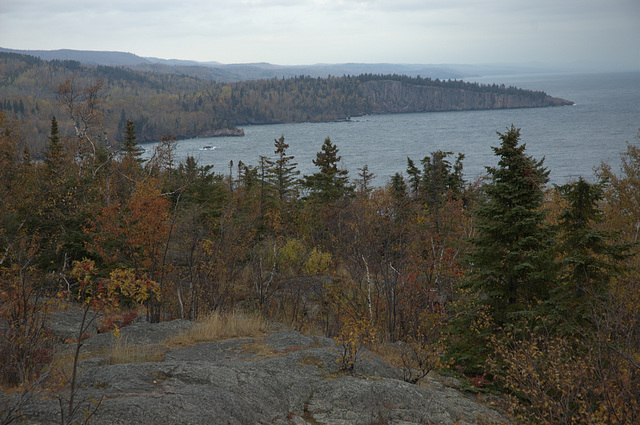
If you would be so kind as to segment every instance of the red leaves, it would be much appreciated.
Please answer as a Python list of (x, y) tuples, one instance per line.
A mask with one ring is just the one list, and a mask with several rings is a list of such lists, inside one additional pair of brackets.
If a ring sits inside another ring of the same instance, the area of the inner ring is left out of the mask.
[(104, 333), (112, 331), (118, 328), (122, 328), (128, 326), (138, 317), (138, 313), (134, 311), (120, 316), (111, 316), (106, 319), (97, 330), (98, 333)]

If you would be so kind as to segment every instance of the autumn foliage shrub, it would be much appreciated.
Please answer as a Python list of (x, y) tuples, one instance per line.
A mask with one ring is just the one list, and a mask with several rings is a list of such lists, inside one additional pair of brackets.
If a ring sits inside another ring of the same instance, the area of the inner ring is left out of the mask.
[(334, 337), (335, 343), (338, 348), (339, 356), (337, 360), (341, 371), (349, 373), (353, 373), (355, 370), (356, 363), (368, 355), (366, 349), (367, 347), (371, 348), (378, 341), (375, 330), (366, 318), (357, 320), (347, 319), (341, 326), (340, 332)]
[(444, 313), (440, 311), (432, 312), (427, 311), (420, 314), (420, 322), (416, 324), (414, 331), (406, 334), (404, 340), (399, 344), (400, 360), (400, 364), (403, 374), (403, 379), (407, 382), (416, 383), (428, 375), (430, 371), (439, 369), (443, 364), (442, 359), (445, 349), (444, 341), (442, 333), (446, 322)]
[(32, 284), (33, 277), (31, 273), (14, 269), (4, 270), (0, 276), (0, 385), (11, 387), (36, 381), (53, 359), (53, 336), (47, 327), (44, 314), (46, 305)]
[(492, 338), (494, 355), (490, 363), (490, 369), (497, 383), (503, 387), (509, 399), (507, 408), (520, 424), (636, 424), (640, 418), (640, 365), (637, 361), (640, 357), (637, 344), (628, 351), (621, 347), (614, 335), (598, 332), (590, 334), (560, 335), (538, 330), (530, 333), (519, 332), (517, 339), (511, 332)]
[(594, 401), (591, 384), (593, 380), (592, 370), (588, 361), (588, 352), (578, 352), (579, 341), (560, 337), (532, 335), (520, 340), (515, 339), (508, 333), (502, 339), (494, 338), (495, 354), (493, 361), (493, 368), (497, 381), (509, 391), (509, 410), (521, 423), (557, 424), (580, 423), (595, 423), (591, 405)]
[(331, 314), (333, 337), (339, 353), (338, 362), (342, 371), (352, 373), (355, 369), (356, 363), (366, 355), (366, 348), (371, 349), (379, 340), (378, 332), (373, 314), (374, 308), (372, 304), (373, 300), (367, 296), (367, 292), (362, 290), (361, 286), (358, 282), (347, 280), (335, 279), (330, 283), (326, 285), (328, 309), (327, 313)]
[(116, 315), (111, 315), (106, 318), (103, 321), (97, 329), (97, 333), (103, 333), (110, 332), (116, 329), (123, 328), (130, 325), (138, 316), (138, 312), (132, 312), (126, 313), (120, 316)]

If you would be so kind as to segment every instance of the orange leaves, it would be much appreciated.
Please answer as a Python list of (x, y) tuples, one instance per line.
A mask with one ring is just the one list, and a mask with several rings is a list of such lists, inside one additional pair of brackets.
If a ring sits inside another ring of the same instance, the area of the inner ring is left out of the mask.
[(139, 184), (126, 206), (110, 205), (103, 207), (90, 222), (87, 232), (92, 233), (93, 239), (90, 247), (108, 262), (124, 262), (137, 269), (151, 269), (158, 258), (162, 254), (169, 236), (170, 222), (170, 202), (160, 192), (152, 178), (147, 181)]

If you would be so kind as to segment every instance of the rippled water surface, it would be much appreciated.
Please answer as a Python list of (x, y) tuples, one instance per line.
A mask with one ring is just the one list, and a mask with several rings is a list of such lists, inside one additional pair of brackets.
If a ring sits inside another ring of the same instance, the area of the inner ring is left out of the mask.
[(228, 174), (230, 161), (257, 165), (260, 155), (273, 156), (273, 140), (283, 136), (303, 175), (317, 171), (312, 162), (326, 137), (330, 137), (340, 150), (342, 165), (354, 178), (358, 169), (366, 164), (377, 177), (376, 184), (385, 184), (394, 173), (405, 171), (407, 156), (417, 161), (437, 150), (465, 153), (464, 167), (466, 178), (473, 179), (482, 175), (487, 167), (497, 163), (491, 147), (499, 144), (497, 132), (505, 132), (512, 124), (521, 129), (521, 141), (526, 143), (528, 153), (538, 159), (545, 157), (545, 165), (551, 170), (551, 182), (561, 184), (580, 174), (591, 180), (594, 168), (603, 162), (610, 164), (615, 171), (619, 170), (620, 155), (626, 148), (626, 141), (638, 143), (636, 136), (640, 127), (640, 73), (611, 74), (506, 76), (474, 79), (479, 82), (512, 85), (522, 88), (545, 91), (550, 95), (575, 101), (575, 106), (548, 108), (383, 115), (356, 117), (349, 122), (260, 125), (244, 127), (246, 136), (183, 140), (178, 142), (176, 154), (180, 160), (191, 154), (202, 164), (213, 164), (215, 172)]

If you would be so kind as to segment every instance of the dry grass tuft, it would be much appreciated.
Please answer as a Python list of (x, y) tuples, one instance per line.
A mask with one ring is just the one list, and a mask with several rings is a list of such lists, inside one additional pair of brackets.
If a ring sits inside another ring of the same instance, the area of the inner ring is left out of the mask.
[(151, 346), (130, 344), (125, 336), (114, 340), (111, 345), (105, 356), (106, 363), (110, 365), (128, 363), (139, 363), (157, 361), (162, 361), (162, 355), (159, 350)]
[(271, 349), (264, 341), (265, 340), (261, 338), (259, 338), (242, 345), (242, 349), (244, 353), (250, 354), (254, 355), (256, 360), (260, 358), (274, 357), (280, 355), (280, 353)]
[(211, 342), (240, 337), (249, 337), (262, 336), (266, 332), (268, 324), (259, 314), (248, 314), (235, 312), (227, 313), (222, 313), (215, 311), (199, 322), (185, 332), (167, 340), (166, 344), (170, 346), (186, 346), (204, 342)]

